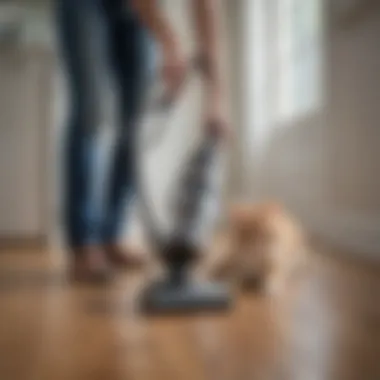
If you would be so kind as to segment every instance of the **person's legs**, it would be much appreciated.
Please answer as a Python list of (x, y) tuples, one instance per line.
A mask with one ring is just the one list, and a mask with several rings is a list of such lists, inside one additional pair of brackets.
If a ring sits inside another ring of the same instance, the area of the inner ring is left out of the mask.
[(108, 273), (104, 254), (95, 248), (100, 242), (100, 222), (98, 205), (95, 201), (96, 193), (94, 186), (94, 174), (98, 173), (97, 160), (97, 142), (99, 129), (101, 121), (100, 83), (99, 56), (102, 41), (99, 37), (99, 32), (101, 28), (101, 15), (98, 0), (57, 0), (58, 34), (68, 87), (69, 101), (68, 123), (65, 136), (65, 145), (63, 161), (64, 166), (65, 192), (63, 202), (64, 226), (66, 241), (70, 250), (74, 255), (74, 274), (79, 274), (87, 278), (104, 278)]
[(136, 17), (128, 12), (128, 8), (124, 8), (126, 0), (104, 0), (104, 5), (109, 18), (109, 44), (111, 63), (114, 73), (119, 112), (116, 141), (113, 152), (113, 158), (111, 168), (108, 197), (106, 201), (106, 211), (103, 229), (103, 240), (110, 257), (120, 263), (137, 263), (138, 257), (131, 253), (123, 255), (119, 249), (119, 239), (123, 233), (125, 212), (130, 203), (135, 191), (134, 166), (134, 149), (136, 128), (140, 114), (142, 102), (149, 80), (150, 69), (152, 62), (153, 45), (144, 29)]

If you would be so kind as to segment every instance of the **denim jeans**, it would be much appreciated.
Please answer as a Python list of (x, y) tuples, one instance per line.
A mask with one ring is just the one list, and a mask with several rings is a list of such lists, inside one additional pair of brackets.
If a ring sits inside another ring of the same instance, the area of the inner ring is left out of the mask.
[[(114, 243), (123, 229), (125, 213), (134, 193), (134, 161), (132, 145), (134, 141), (138, 116), (150, 72), (152, 45), (146, 32), (129, 7), (126, 0), (56, 0), (56, 12), (61, 55), (68, 83), (69, 111), (65, 133), (63, 167), (65, 188), (63, 204), (64, 226), (67, 244), (72, 248), (86, 245)], [(100, 79), (104, 74), (99, 61), (105, 61), (107, 70), (113, 80), (117, 110), (116, 137), (108, 172), (102, 173), (99, 152), (99, 142), (101, 118), (99, 114), (103, 104)], [(100, 208), (98, 194), (99, 174), (106, 180), (105, 195)]]

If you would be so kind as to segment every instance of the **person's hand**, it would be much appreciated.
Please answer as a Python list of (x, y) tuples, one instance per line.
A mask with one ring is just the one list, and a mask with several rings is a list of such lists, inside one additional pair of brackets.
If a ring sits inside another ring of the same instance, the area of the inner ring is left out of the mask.
[(185, 59), (179, 47), (178, 43), (170, 42), (162, 45), (162, 64), (161, 73), (165, 88), (165, 99), (170, 102), (176, 99), (180, 92), (187, 75), (187, 64)]

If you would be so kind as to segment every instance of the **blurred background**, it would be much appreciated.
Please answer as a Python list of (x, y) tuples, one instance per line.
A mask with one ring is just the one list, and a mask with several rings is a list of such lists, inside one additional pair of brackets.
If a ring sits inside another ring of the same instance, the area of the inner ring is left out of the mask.
[[(380, 79), (377, 74), (380, 52), (376, 46), (380, 25), (377, 5), (359, 5), (367, 1), (324, 1), (320, 0), (246, 1), (224, 1), (224, 11), (227, 68), (234, 126), (236, 133), (226, 187), (226, 198), (243, 197), (256, 199), (271, 197), (280, 199), (298, 215), (312, 233), (339, 246), (369, 257), (376, 257), (380, 247), (380, 191), (378, 145), (380, 131), (377, 125), (379, 108), (377, 103)], [(58, 230), (57, 206), (59, 202), (58, 148), (59, 136), (65, 113), (65, 89), (61, 76), (55, 41), (55, 28), (50, 1), (27, 0), (1, 1), (0, 41), (1, 45), (1, 94), (0, 237), (53, 241)], [(191, 83), (177, 111), (172, 125), (182, 124), (177, 128), (172, 128), (154, 160), (161, 168), (159, 178), (152, 179), (157, 189), (157, 198), (164, 197), (173, 164), (172, 155), (181, 153), (187, 143), (182, 134), (189, 136), (195, 129), (199, 104), (199, 85)], [(167, 1), (168, 12), (190, 56), (192, 47), (191, 25), (186, 9), (186, 1)], [(111, 112), (106, 111), (113, 106), (110, 95), (105, 97), (104, 133), (112, 132)]]
[[(339, 260), (354, 259), (362, 265), (377, 265), (380, 258), (380, 104), (380, 2), (368, 0), (223, 0), (225, 64), (235, 137), (230, 150), (226, 169), (222, 208), (237, 199), (259, 200), (269, 198), (280, 200), (300, 219), (311, 238), (332, 249)], [(64, 84), (57, 50), (52, 5), (49, 0), (1, 0), (0, 5), (0, 242), (4, 253), (2, 268), (13, 268), (13, 247), (20, 247), (24, 254), (30, 250), (55, 257), (60, 250), (60, 145), (66, 105)], [(167, 137), (151, 158), (149, 180), (155, 191), (155, 204), (164, 219), (169, 187), (180, 159), (196, 136), (201, 98), (198, 82), (191, 81), (174, 114)], [(357, 371), (343, 370), (334, 377), (318, 371), (288, 379), (380, 379), (380, 369), (375, 364), (379, 346), (374, 342), (366, 346), (362, 341), (354, 340), (350, 343), (355, 349), (342, 358), (347, 362), (365, 346), (367, 350)], [(367, 297), (380, 284), (349, 271), (342, 290), (349, 292), (355, 280), (368, 285), (362, 293), (355, 288), (357, 296), (377, 308), (347, 322), (354, 330), (369, 324), (372, 328), (362, 335), (379, 343), (379, 320), (378, 299)], [(187, 15), (188, 2), (184, 0), (164, 0), (163, 4), (190, 57), (193, 47), (191, 19)], [(10, 293), (4, 292), (0, 314), (8, 324), (29, 309), (22, 301), (13, 305)], [(107, 77), (104, 81), (104, 120), (105, 148), (112, 135), (112, 93)], [(23, 341), (16, 331), (30, 322), (21, 318), (10, 334), (0, 330), (0, 339), (7, 337), (7, 344), (0, 344), (1, 350), (24, 353), (20, 360), (25, 360), (28, 351), (11, 345), (12, 335), (22, 347)], [(27, 379), (28, 365), (2, 364), (0, 375), (4, 380)], [(24, 269), (36, 262), (29, 254), (16, 256)], [(133, 226), (126, 234), (133, 234), (141, 240), (141, 229), (138, 219), (134, 215)], [(325, 347), (333, 347), (327, 341), (314, 345), (317, 359)], [(45, 378), (38, 371), (35, 379), (54, 378), (53, 364)], [(57, 330), (44, 330), (48, 337), (64, 328), (57, 321)], [(255, 308), (253, 320), (268, 321)], [(188, 379), (200, 379), (196, 371), (188, 371)], [(331, 328), (322, 321), (320, 336)], [(39, 357), (43, 368), (43, 357), (51, 346), (46, 346)], [(2, 289), (10, 289), (9, 279), (2, 281)], [(304, 296), (318, 309), (313, 296)], [(359, 377), (362, 370), (368, 370), (368, 376)], [(64, 311), (64, 306), (54, 306), (50, 308)], [(65, 297), (63, 305), (72, 305)], [(58, 355), (52, 362), (59, 363)], [(29, 343), (35, 339), (28, 335)], [(239, 316), (233, 322), (239, 324)]]

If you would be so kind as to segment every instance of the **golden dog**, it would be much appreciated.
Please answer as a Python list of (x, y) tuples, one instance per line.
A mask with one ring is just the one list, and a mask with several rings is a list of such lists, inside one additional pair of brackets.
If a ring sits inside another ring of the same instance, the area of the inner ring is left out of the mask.
[(230, 212), (228, 229), (226, 234), (225, 255), (215, 256), (211, 268), (211, 277), (230, 277), (245, 288), (258, 288), (266, 293), (274, 295), (282, 291), (292, 275), (305, 262), (306, 254), (305, 236), (300, 226), (282, 205), (274, 202), (256, 203), (242, 203), (233, 205)]

